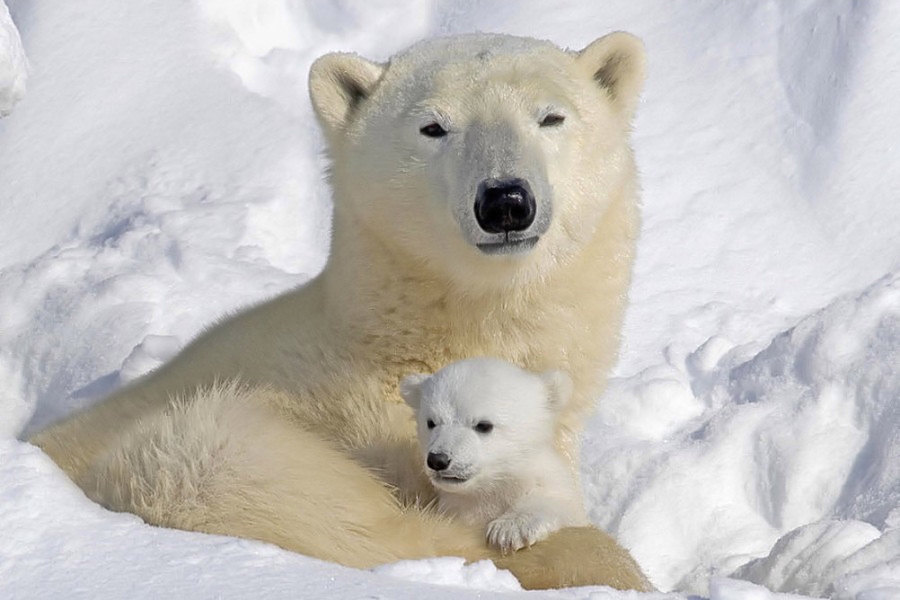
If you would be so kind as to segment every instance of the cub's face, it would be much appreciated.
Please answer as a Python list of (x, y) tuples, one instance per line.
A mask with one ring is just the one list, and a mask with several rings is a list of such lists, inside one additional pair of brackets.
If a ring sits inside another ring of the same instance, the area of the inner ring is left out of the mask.
[(425, 470), (435, 487), (444, 492), (468, 493), (475, 489), (506, 479), (517, 479), (530, 468), (531, 458), (536, 450), (552, 448), (558, 413), (568, 401), (571, 391), (571, 383), (567, 376), (557, 371), (537, 375), (496, 359), (477, 358), (454, 363), (431, 375), (409, 375), (401, 383), (401, 394), (416, 413), (418, 432)]
[(311, 97), (329, 140), (338, 210), (347, 211), (374, 235), (422, 261), (436, 271), (467, 285), (513, 283), (545, 274), (550, 267), (576, 254), (591, 238), (612, 197), (632, 182), (633, 168), (628, 142), (629, 124), (643, 77), (643, 48), (633, 36), (619, 33), (604, 37), (577, 53), (563, 51), (545, 42), (506, 36), (477, 35), (438, 39), (418, 44), (383, 66), (351, 55), (327, 55), (314, 64), (310, 80)]

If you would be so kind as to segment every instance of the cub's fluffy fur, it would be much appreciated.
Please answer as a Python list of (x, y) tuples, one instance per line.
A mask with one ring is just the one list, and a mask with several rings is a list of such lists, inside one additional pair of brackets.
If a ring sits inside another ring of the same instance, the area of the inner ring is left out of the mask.
[(452, 363), (432, 375), (418, 374), (408, 376), (401, 382), (401, 394), (415, 412), (424, 467), (438, 494), (438, 506), (442, 511), (466, 522), (486, 527), (488, 541), (503, 552), (515, 551), (538, 542), (564, 526), (589, 525), (574, 474), (553, 444), (557, 418), (571, 399), (572, 383), (568, 375), (557, 370), (535, 375), (500, 359), (474, 358)]

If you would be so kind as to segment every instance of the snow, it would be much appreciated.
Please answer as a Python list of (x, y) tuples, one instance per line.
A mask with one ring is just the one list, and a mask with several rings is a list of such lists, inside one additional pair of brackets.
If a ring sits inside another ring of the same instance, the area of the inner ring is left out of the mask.
[[(754, 560), (740, 568), (734, 575), (776, 589), (800, 589), (816, 595), (826, 593), (830, 596), (853, 597), (847, 593), (847, 589), (860, 572), (868, 571), (870, 576), (880, 573), (885, 567), (895, 571), (892, 576), (888, 575), (882, 583), (889, 583), (896, 589), (900, 576), (895, 570), (900, 567), (897, 550), (900, 545), (900, 529), (893, 529), (883, 534), (870, 524), (858, 521), (843, 521), (823, 519), (801, 527), (782, 537), (767, 557)], [(851, 572), (855, 577), (847, 577)]]
[[(593, 520), (616, 531), (659, 587), (701, 590), (710, 571), (732, 570), (750, 557), (766, 553), (783, 534), (771, 557), (748, 571), (775, 590), (816, 594), (843, 568), (843, 558), (881, 536), (879, 528), (888, 530), (881, 545), (894, 551), (882, 559), (900, 562), (900, 446), (900, 278), (900, 272), (882, 278), (860, 294), (845, 296), (775, 337), (767, 347), (749, 357), (746, 346), (726, 350), (722, 338), (713, 338), (686, 359), (685, 364), (654, 366), (634, 376), (616, 380), (590, 426), (583, 453), (587, 492)], [(777, 575), (778, 563), (790, 559), (792, 569), (811, 571), (805, 575)], [(818, 520), (831, 518), (859, 519), (834, 525)], [(821, 536), (838, 538), (835, 546), (822, 545)], [(813, 521), (817, 525), (800, 533), (793, 530)], [(851, 562), (857, 571), (865, 565)]]
[(754, 585), (745, 581), (736, 580), (728, 578), (713, 578), (710, 582), (710, 600), (799, 600), (805, 597), (789, 594), (775, 594), (763, 587)]
[(462, 557), (439, 557), (438, 558), (418, 560), (407, 560), (376, 567), (373, 572), (411, 581), (444, 585), (451, 585), (493, 591), (521, 591), (522, 588), (518, 581), (509, 571), (498, 570), (491, 560), (483, 560), (467, 565)]
[[(300, 284), (320, 270), (326, 258), (330, 200), (322, 175), (321, 142), (306, 96), (306, 73), (313, 58), (329, 50), (347, 50), (380, 60), (423, 36), (481, 30), (536, 36), (575, 48), (612, 29), (632, 30), (647, 42), (651, 71), (633, 136), (643, 177), (644, 225), (620, 363), (584, 437), (583, 476), (590, 516), (630, 548), (664, 596), (587, 588), (536, 594), (556, 598), (684, 598), (691, 592), (721, 600), (810, 596), (874, 600), (900, 597), (900, 221), (896, 98), (900, 92), (900, 6), (890, 0), (762, 3), (751, 0), (563, 2), (469, 1), (326, 3), (295, 0), (83, 1), (7, 0), (12, 21), (0, 2), (0, 114), (15, 110), (0, 122), (0, 518), (0, 596), (5, 598), (294, 597), (479, 597), (485, 593), (519, 596), (513, 576), (486, 563), (467, 565), (452, 557), (406, 562), (362, 572), (292, 554), (261, 543), (149, 527), (132, 515), (110, 513), (93, 504), (39, 451), (15, 438), (86, 405), (171, 357), (204, 326), (240, 307)], [(28, 93), (23, 97), (25, 65), (18, 34), (28, 57)]]
[(4, 2), (0, 1), (0, 117), (8, 115), (12, 110), (15, 104), (24, 96), (27, 77), (27, 62), (18, 31), (11, 19), (8, 9)]

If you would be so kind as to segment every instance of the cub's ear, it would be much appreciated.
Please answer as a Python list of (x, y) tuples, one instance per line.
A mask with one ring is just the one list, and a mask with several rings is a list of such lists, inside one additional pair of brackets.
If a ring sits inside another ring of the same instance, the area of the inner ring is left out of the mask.
[(385, 65), (371, 62), (355, 54), (347, 53), (331, 53), (320, 57), (311, 66), (309, 76), (309, 93), (315, 112), (327, 134), (331, 135), (343, 128), (354, 111), (371, 93), (384, 71)]
[(418, 411), (421, 402), (422, 394), (422, 385), (430, 378), (427, 374), (418, 373), (406, 376), (401, 381), (399, 389), (401, 396), (404, 400), (414, 411)]
[(596, 83), (607, 93), (614, 108), (629, 120), (632, 116), (645, 80), (646, 57), (643, 43), (634, 35), (624, 32), (613, 32), (596, 40), (577, 53), (576, 62), (584, 67)]
[(569, 403), (572, 397), (574, 384), (570, 376), (565, 372), (558, 370), (552, 370), (540, 374), (547, 388), (548, 396), (548, 404), (551, 410), (555, 413), (561, 412)]

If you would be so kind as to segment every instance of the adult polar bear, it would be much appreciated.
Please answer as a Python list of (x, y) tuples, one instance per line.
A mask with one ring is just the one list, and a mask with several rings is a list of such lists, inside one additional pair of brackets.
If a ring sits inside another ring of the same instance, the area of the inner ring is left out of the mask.
[(563, 369), (574, 376), (575, 395), (561, 418), (556, 443), (576, 468), (577, 434), (614, 361), (639, 225), (635, 169), (629, 143), (630, 122), (643, 79), (644, 57), (641, 42), (626, 33), (612, 33), (577, 52), (565, 52), (546, 42), (508, 36), (476, 34), (423, 41), (381, 65), (350, 54), (329, 54), (316, 61), (310, 72), (310, 96), (327, 140), (335, 204), (332, 252), (325, 270), (307, 285), (225, 320), (204, 333), (171, 362), (94, 407), (36, 435), (33, 439), (95, 500), (115, 510), (134, 512), (153, 524), (264, 540), (310, 555), (361, 568), (402, 558), (448, 555), (494, 559), (530, 588), (595, 583), (642, 590), (648, 584), (627, 552), (595, 528), (568, 528), (527, 550), (500, 557), (486, 546), (481, 528), (462, 525), (418, 507), (434, 494), (420, 470), (413, 416), (397, 392), (400, 379), (411, 372), (432, 372), (452, 361), (476, 355), (498, 356), (532, 370)]

